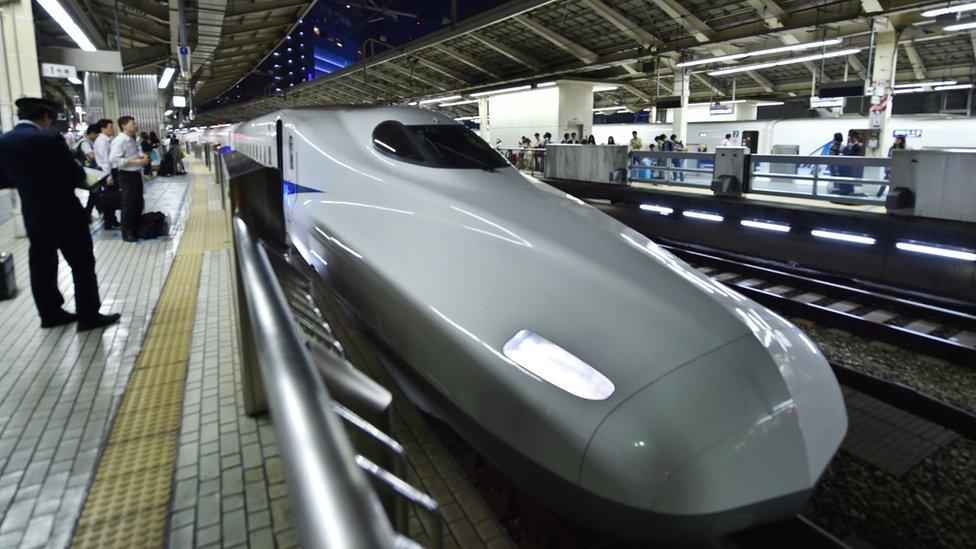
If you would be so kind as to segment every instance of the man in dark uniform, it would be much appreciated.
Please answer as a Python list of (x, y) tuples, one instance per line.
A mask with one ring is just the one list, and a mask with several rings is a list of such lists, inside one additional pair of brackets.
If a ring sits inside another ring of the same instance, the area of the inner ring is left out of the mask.
[[(16, 101), (20, 122), (10, 131), (0, 136), (0, 187), (16, 187), (21, 198), (23, 217), (30, 242), (29, 261), (32, 292), (44, 329), (78, 321), (78, 331), (86, 331), (117, 323), (120, 314), (103, 315), (99, 313), (100, 301), (95, 270), (95, 261), (87, 213), (74, 193), (74, 188), (84, 184), (85, 173), (75, 161), (62, 136), (50, 130), (61, 107), (57, 102), (37, 98), (21, 98)], [(63, 310), (64, 299), (57, 286), (58, 249), (72, 269), (77, 315)]]

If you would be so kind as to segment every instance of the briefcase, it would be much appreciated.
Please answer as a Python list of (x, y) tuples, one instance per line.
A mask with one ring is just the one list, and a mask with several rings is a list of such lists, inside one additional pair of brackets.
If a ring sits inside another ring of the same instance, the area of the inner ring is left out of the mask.
[(13, 254), (7, 253), (0, 253), (0, 300), (12, 299), (16, 293), (16, 285), (14, 265), (14, 258)]

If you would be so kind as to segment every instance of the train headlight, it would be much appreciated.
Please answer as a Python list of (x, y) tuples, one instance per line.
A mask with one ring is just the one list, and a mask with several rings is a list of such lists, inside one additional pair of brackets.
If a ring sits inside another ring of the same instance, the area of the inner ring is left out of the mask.
[(613, 394), (615, 386), (607, 377), (566, 350), (532, 331), (523, 329), (514, 335), (503, 347), (504, 355), (529, 372), (571, 394), (587, 400), (605, 400)]

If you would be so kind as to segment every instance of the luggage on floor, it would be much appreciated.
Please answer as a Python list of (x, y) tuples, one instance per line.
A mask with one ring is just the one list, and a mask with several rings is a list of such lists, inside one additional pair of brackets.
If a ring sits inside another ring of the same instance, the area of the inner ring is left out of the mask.
[(165, 215), (160, 212), (147, 212), (142, 215), (136, 232), (139, 239), (150, 239), (169, 235), (169, 224)]
[(173, 160), (172, 155), (168, 154), (164, 154), (160, 162), (158, 170), (157, 169), (157, 174), (161, 176), (170, 176), (174, 175), (174, 164)]
[(88, 189), (92, 195), (95, 207), (102, 213), (117, 210), (121, 207), (121, 193), (117, 185), (109, 186), (104, 183), (99, 183)]
[(14, 256), (10, 253), (0, 253), (0, 300), (12, 299), (16, 293), (16, 284), (14, 266)]

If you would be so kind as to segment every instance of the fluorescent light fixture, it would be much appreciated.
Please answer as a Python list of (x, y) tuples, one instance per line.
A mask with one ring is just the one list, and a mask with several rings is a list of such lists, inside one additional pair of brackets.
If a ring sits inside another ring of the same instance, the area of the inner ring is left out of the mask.
[(594, 112), (605, 111), (615, 110), (619, 110), (626, 107), (622, 106), (618, 105), (619, 106), (614, 106), (595, 108), (593, 110)]
[(531, 88), (531, 85), (522, 85), (508, 88), (504, 88), (496, 90), (486, 91), (474, 93), (470, 94), (471, 97), (482, 97), (492, 95), (512, 92), (526, 90)]
[(177, 95), (172, 96), (172, 102), (174, 107), (181, 108), (186, 107), (187, 102), (185, 96)]
[(418, 104), (418, 102), (417, 101), (413, 101), (408, 103), (408, 106), (417, 106)]
[(943, 8), (928, 10), (921, 13), (922, 17), (937, 17), (944, 15), (955, 13), (959, 13), (976, 10), (976, 2), (972, 3), (964, 4)]
[(944, 27), (943, 31), (959, 31), (972, 29), (976, 28), (976, 21), (972, 21), (974, 22), (970, 22), (962, 24), (951, 25)]
[(454, 120), (459, 122), (464, 121), (475, 121), (479, 120), (480, 116), (467, 116), (463, 117), (455, 118)]
[(446, 107), (462, 105), (469, 104), (477, 103), (480, 101), (476, 99), (471, 99), (469, 100), (464, 100), (454, 101), (443, 103), (441, 103), (437, 106), (442, 107)]
[(945, 81), (936, 81), (913, 83), (906, 83), (896, 84), (892, 86), (895, 89), (906, 88), (927, 87), (938, 86), (951, 85), (956, 84), (956, 80), (947, 80)]
[(674, 65), (677, 67), (688, 67), (714, 63), (741, 59), (751, 57), (770, 55), (778, 53), (811, 49), (835, 45), (841, 43), (842, 39), (831, 39), (823, 41), (801, 44), (797, 44), (772, 48), (750, 52), (746, 52), (680, 63)]
[(80, 85), (82, 84), (82, 82), (79, 78), (75, 77), (71, 77), (67, 79), (71, 84)]
[(874, 245), (876, 241), (874, 238), (866, 236), (822, 230), (812, 230), (811, 234), (816, 237), (842, 241), (853, 243), (870, 245)]
[(714, 222), (720, 222), (725, 219), (720, 215), (705, 212), (693, 211), (684, 211), (683, 215), (687, 217)]
[(98, 51), (95, 46), (62, 6), (57, 0), (38, 0), (38, 2), (53, 19), (59, 24), (62, 29), (78, 46), (81, 50), (91, 52)]
[(420, 100), (418, 104), (422, 105), (434, 103), (439, 103), (452, 101), (456, 100), (461, 99), (461, 95), (452, 95), (449, 96), (431, 99)]
[(893, 90), (893, 94), (904, 94), (917, 93), (926, 91), (926, 89), (922, 87), (915, 88), (907, 88), (897, 89)]
[(166, 67), (163, 71), (158, 84), (158, 89), (165, 89), (170, 85), (171, 80), (175, 73), (175, 69), (172, 67)]
[(548, 81), (550, 82), (545, 82), (537, 84), (536, 83), (536, 88), (542, 88), (549, 87), (557, 85), (557, 82), (553, 81)]
[(778, 101), (757, 101), (755, 106), (778, 106), (786, 104), (784, 103), (786, 102)]
[(655, 212), (661, 215), (666, 216), (672, 214), (674, 210), (669, 207), (647, 204), (640, 204), (639, 208), (642, 210)]
[(503, 347), (503, 352), (506, 357), (530, 373), (573, 395), (586, 400), (605, 400), (613, 394), (615, 386), (606, 376), (561, 347), (532, 331), (523, 329), (514, 335)]
[(927, 245), (918, 244), (906, 242), (898, 242), (895, 247), (901, 250), (938, 256), (967, 261), (976, 261), (976, 253)]
[(831, 52), (798, 57), (769, 62), (713, 71), (708, 73), (709, 76), (718, 76), (762, 69), (780, 66), (824, 59), (851, 55), (860, 52), (862, 48), (850, 48)]
[(788, 225), (780, 224), (776, 223), (744, 219), (740, 221), (740, 224), (747, 227), (778, 232), (789, 232), (792, 228)]
[(950, 85), (936, 86), (934, 89), (938, 91), (955, 90), (969, 89), (973, 88), (973, 84), (960, 84)]
[(173, 113), (173, 109), (167, 109), (163, 114), (164, 116), (168, 116), (172, 114)]
[(600, 84), (593, 87), (593, 92), (613, 91), (618, 89), (620, 87), (615, 85)]
[(616, 113), (619, 114), (626, 113), (630, 113), (633, 111), (631, 111), (627, 108), (622, 108), (624, 109), (617, 110)]

